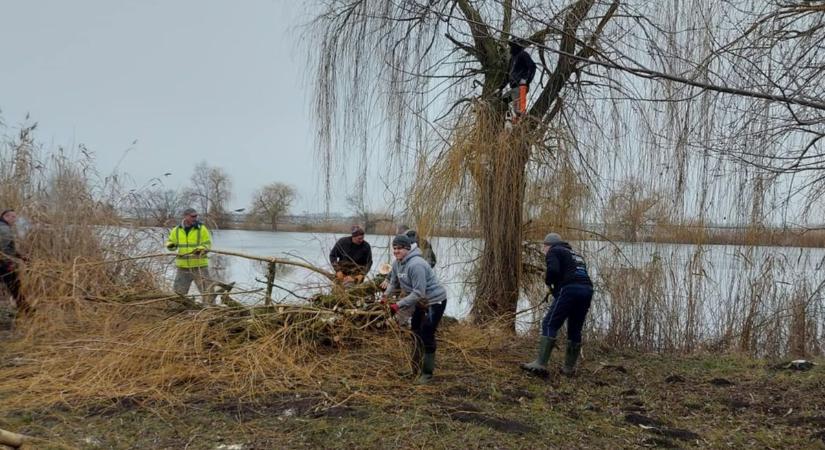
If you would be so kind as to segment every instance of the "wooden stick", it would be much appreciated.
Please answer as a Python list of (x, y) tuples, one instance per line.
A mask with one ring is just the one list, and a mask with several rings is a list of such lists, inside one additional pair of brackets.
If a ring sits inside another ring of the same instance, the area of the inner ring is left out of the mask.
[(11, 447), (18, 448), (27, 442), (30, 442), (32, 438), (28, 436), (0, 429), (0, 444), (6, 445)]
[(271, 257), (265, 257), (238, 252), (216, 249), (209, 249), (208, 252), (219, 254), (234, 256), (270, 263), (289, 265), (305, 268), (306, 269), (320, 274), (331, 280), (335, 279), (335, 275), (313, 265), (286, 259)]
[(276, 269), (276, 263), (270, 262), (268, 265), (267, 282), (266, 287), (265, 306), (270, 306), (272, 303), (272, 292), (274, 281)]

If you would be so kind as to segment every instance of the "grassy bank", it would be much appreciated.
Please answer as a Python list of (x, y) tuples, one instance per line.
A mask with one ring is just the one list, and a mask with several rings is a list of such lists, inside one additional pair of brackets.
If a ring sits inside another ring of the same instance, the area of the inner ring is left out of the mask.
[[(683, 357), (613, 352), (593, 342), (586, 347), (583, 365), (574, 379), (555, 375), (545, 381), (522, 374), (516, 365), (533, 355), (534, 339), (511, 338), (457, 324), (442, 330), (436, 382), (421, 388), (395, 373), (405, 358), (392, 336), (376, 334), (372, 345), (321, 349), (322, 363), (343, 368), (333, 375), (322, 365), (309, 366), (310, 374), (294, 381), (290, 388), (250, 389), (250, 395), (225, 395), (217, 385), (201, 390), (188, 383), (156, 387), (165, 394), (157, 397), (146, 391), (100, 392), (83, 400), (39, 402), (39, 406), (8, 408), (0, 405), (0, 427), (36, 437), (29, 448), (175, 448), (179, 449), (252, 448), (675, 448), (825, 448), (825, 378), (822, 364), (807, 372), (778, 369), (773, 362), (733, 356), (703, 355)], [(7, 375), (16, 367), (38, 363), (10, 346), (0, 349), (0, 371)], [(9, 398), (22, 394), (9, 392), (9, 378), (0, 382), (0, 391)], [(54, 378), (70, 379), (70, 374), (51, 374)], [(395, 348), (377, 355), (375, 348)], [(560, 351), (552, 358), (558, 366)], [(205, 365), (201, 370), (221, 370)], [(5, 339), (16, 333), (6, 330)]]

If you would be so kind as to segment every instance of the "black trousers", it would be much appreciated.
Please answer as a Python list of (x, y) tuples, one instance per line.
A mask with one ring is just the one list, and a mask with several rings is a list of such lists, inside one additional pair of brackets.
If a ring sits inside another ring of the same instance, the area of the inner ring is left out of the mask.
[(0, 281), (5, 285), (17, 304), (17, 308), (21, 311), (29, 311), (29, 306), (21, 291), (20, 280), (17, 272), (13, 269), (10, 270), (6, 265), (0, 267)]
[(575, 343), (582, 343), (582, 331), (588, 311), (591, 305), (593, 290), (592, 286), (586, 285), (566, 285), (561, 291), (548, 310), (542, 322), (542, 335), (548, 337), (555, 338), (563, 323), (567, 320), (567, 331), (568, 339)]
[(444, 313), (446, 306), (446, 300), (440, 303), (432, 305), (426, 308), (422, 308), (416, 307), (411, 320), (411, 328), (417, 342), (415, 343), (422, 345), (426, 353), (434, 353), (436, 350), (436, 341), (435, 337), (438, 325)]

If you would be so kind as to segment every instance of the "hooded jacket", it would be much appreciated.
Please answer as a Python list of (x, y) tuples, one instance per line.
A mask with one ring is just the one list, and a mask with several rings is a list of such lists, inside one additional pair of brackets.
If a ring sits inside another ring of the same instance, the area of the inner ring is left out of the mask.
[(400, 308), (415, 306), (419, 301), (423, 301), (427, 306), (444, 302), (447, 297), (446, 290), (437, 278), (429, 264), (423, 257), (419, 248), (414, 248), (400, 261), (394, 261), (390, 275), (389, 284), (385, 292), (387, 296), (399, 291), (407, 293), (407, 295), (397, 302)]
[(536, 69), (536, 65), (530, 56), (523, 47), (511, 44), (510, 49), (509, 74), (509, 84), (511, 88), (516, 88), (521, 84), (521, 80), (526, 80), (526, 84), (528, 88), (534, 77)]
[(571, 246), (566, 242), (559, 242), (551, 246), (546, 256), (546, 264), (547, 266), (545, 284), (552, 289), (553, 297), (558, 297), (562, 288), (568, 285), (583, 285), (592, 286), (585, 261), (579, 254), (572, 250)]

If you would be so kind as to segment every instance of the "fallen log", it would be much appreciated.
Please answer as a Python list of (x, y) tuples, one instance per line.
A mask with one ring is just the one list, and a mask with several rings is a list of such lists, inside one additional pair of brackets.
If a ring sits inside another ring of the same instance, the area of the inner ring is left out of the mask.
[(31, 442), (32, 438), (28, 436), (0, 429), (0, 444), (12, 447), (17, 448), (21, 447), (24, 443)]

